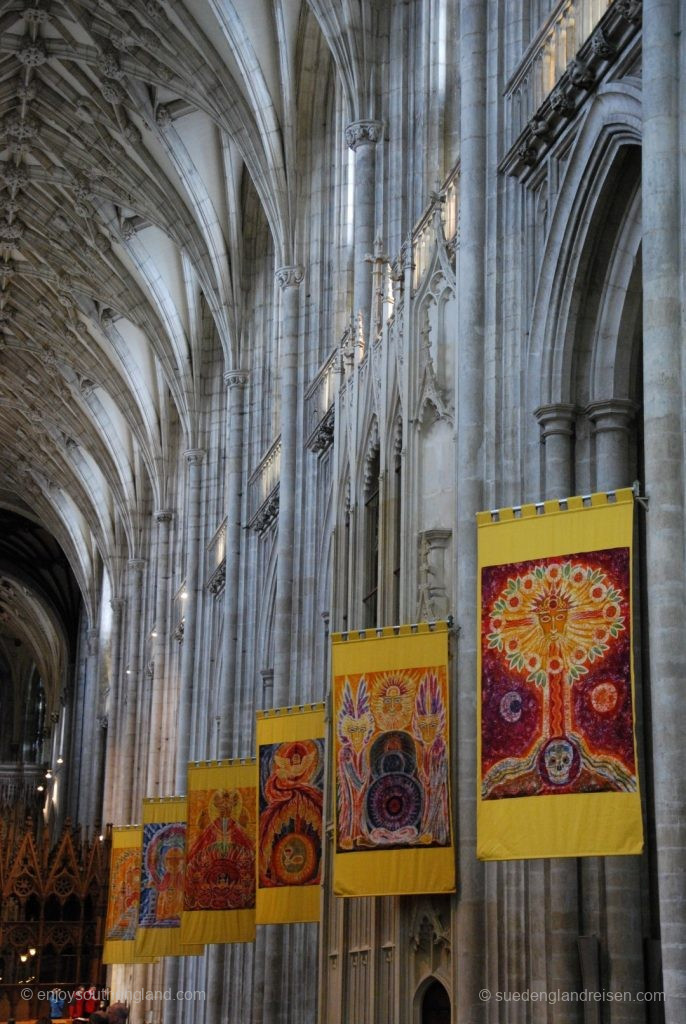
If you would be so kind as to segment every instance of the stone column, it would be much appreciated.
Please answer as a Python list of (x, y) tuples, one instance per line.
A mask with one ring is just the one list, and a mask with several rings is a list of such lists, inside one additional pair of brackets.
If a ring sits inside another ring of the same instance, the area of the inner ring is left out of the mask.
[(87, 654), (85, 669), (80, 759), (80, 778), (77, 822), (90, 830), (93, 824), (93, 803), (97, 778), (94, 772), (96, 734), (97, 730), (98, 688), (99, 629), (88, 629), (86, 636)]
[(684, 541), (684, 427), (683, 394), (684, 325), (682, 308), (684, 263), (683, 237), (684, 183), (684, 82), (686, 55), (683, 28), (683, 4), (678, 0), (646, 0), (643, 6), (643, 153), (642, 184), (643, 235), (642, 258), (644, 289), (643, 338), (645, 489), (650, 501), (647, 517), (647, 585), (649, 608), (649, 650), (651, 705), (654, 756), (653, 771), (662, 957), (666, 1024), (675, 1024), (686, 1019), (686, 779), (683, 769), (683, 752), (686, 729), (686, 705), (683, 694), (686, 613)]
[(105, 753), (105, 790), (103, 804), (103, 822), (109, 823), (124, 824), (115, 819), (115, 803), (114, 799), (116, 780), (118, 773), (118, 740), (116, 724), (116, 711), (119, 706), (121, 691), (121, 667), (122, 625), (124, 602), (123, 598), (111, 598), (110, 603), (112, 611), (110, 638), (110, 674), (109, 685), (110, 691), (107, 703), (108, 715), (108, 726)]
[(134, 803), (134, 783), (133, 770), (135, 758), (136, 728), (138, 701), (141, 683), (141, 611), (143, 578), (146, 562), (140, 559), (133, 559), (128, 562), (129, 575), (128, 614), (128, 657), (123, 674), (124, 711), (122, 725), (120, 772), (115, 784), (119, 797), (115, 802), (118, 809), (118, 822), (125, 823), (136, 820), (137, 809)]
[(623, 399), (610, 399), (591, 403), (586, 409), (586, 414), (593, 424), (595, 445), (596, 489), (607, 491), (632, 485), (629, 447), (632, 423), (635, 415), (635, 406), (633, 402)]
[[(240, 740), (246, 738), (245, 724), (242, 720), (244, 698), (238, 701), (239, 687), (236, 671), (237, 657), (238, 597), (241, 544), (241, 516), (243, 469), (243, 438), (245, 389), (249, 379), (247, 371), (235, 370), (226, 372), (224, 379), (227, 387), (228, 405), (226, 447), (226, 492), (225, 501), (227, 513), (225, 547), (225, 563), (224, 616), (222, 646), (222, 673), (220, 681), (218, 711), (221, 717), (217, 757), (221, 759), (244, 754)], [(247, 731), (252, 735), (252, 727)]]
[(380, 122), (372, 120), (358, 120), (348, 125), (345, 131), (346, 144), (354, 151), (354, 251), (353, 310), (355, 318), (361, 313), (366, 342), (370, 337), (370, 325), (372, 290), (372, 271), (369, 259), (373, 254), (375, 231), (375, 194), (376, 190), (375, 155), (376, 145), (381, 136), (383, 126)]
[[(239, 684), (236, 671), (237, 659), (238, 595), (241, 542), (241, 509), (243, 469), (243, 437), (245, 388), (250, 378), (246, 370), (226, 371), (224, 376), (228, 397), (226, 448), (226, 493), (225, 500), (227, 512), (225, 554), (224, 620), (222, 642), (222, 672), (219, 685), (218, 711), (221, 715), (217, 758), (223, 759), (248, 753), (252, 738), (252, 728), (247, 729), (242, 714), (247, 694)], [(227, 997), (227, 968), (232, 951), (238, 957), (246, 955), (246, 950), (228, 950), (225, 945), (209, 946), (207, 961), (207, 999), (204, 1024), (221, 1024), (226, 1019)]]
[[(176, 724), (176, 756), (174, 780), (174, 793), (185, 794), (187, 789), (187, 766), (191, 753), (191, 728), (194, 692), (194, 669), (199, 597), (201, 586), (201, 574), (200, 570), (202, 526), (201, 504), (205, 453), (202, 449), (189, 449), (184, 454), (188, 469), (188, 486), (186, 512), (186, 533), (185, 540), (186, 558), (184, 622), (178, 697), (178, 708)], [(178, 956), (165, 959), (164, 976), (165, 988), (178, 992), (183, 987), (184, 963)], [(183, 1019), (185, 1003), (172, 1000), (164, 1015), (170, 1024), (175, 1024)]]
[(544, 447), (544, 460), (545, 494), (547, 499), (564, 498), (571, 496), (574, 489), (574, 475), (573, 446), (575, 409), (573, 405), (560, 403), (541, 407), (534, 411), (541, 428), (541, 441)]
[(483, 508), (484, 376), (485, 308), (486, 126), (486, 5), (480, 0), (460, 0), (460, 42), (462, 147), (461, 152), (461, 230), (457, 288), (458, 304), (455, 370), (456, 424), (456, 527), (455, 538), (456, 620), (460, 633), (456, 644), (457, 696), (457, 810), (456, 827), (460, 878), (453, 937), (453, 990), (455, 994), (454, 1018), (462, 1022), (483, 1020), (483, 1005), (478, 994), (486, 982), (486, 921), (484, 867), (476, 858), (476, 699), (474, 683), (476, 676), (476, 513)]
[(96, 718), (96, 724), (93, 763), (94, 784), (91, 793), (91, 798), (89, 808), (89, 820), (98, 831), (102, 831), (103, 819), (104, 764), (105, 758), (105, 746), (108, 724), (108, 717), (101, 708)]
[[(577, 942), (579, 934), (579, 871), (577, 858), (559, 858), (549, 860), (549, 869), (546, 875), (548, 886), (546, 897), (550, 944), (548, 958), (548, 988), (568, 992), (578, 991), (582, 987)], [(541, 440), (544, 447), (544, 492), (546, 499), (566, 498), (574, 493), (574, 427), (575, 409), (571, 404), (559, 403), (537, 409), (535, 415), (541, 427)], [(561, 1022), (577, 1022), (581, 1020), (580, 1004), (560, 1002), (555, 1008)]]
[(274, 695), (275, 707), (288, 704), (290, 685), (290, 656), (292, 640), (293, 551), (296, 492), (296, 456), (298, 397), (297, 382), (299, 306), (299, 287), (304, 275), (300, 266), (288, 266), (276, 270), (276, 277), (282, 292), (281, 320), (282, 326), (279, 360), (281, 379), (281, 450), (277, 552), (277, 572), (274, 634), (275, 666)]
[[(608, 990), (638, 993), (644, 989), (643, 940), (640, 857), (604, 857), (605, 910), (609, 977), (605, 980)], [(632, 481), (629, 446), (631, 426), (635, 413), (635, 406), (631, 401), (620, 399), (592, 402), (585, 411), (594, 428), (595, 450), (596, 490), (606, 491), (631, 486)], [(621, 1002), (612, 1006), (612, 1024), (640, 1024), (645, 1018), (645, 1008), (640, 1002)], [(636, 718), (640, 722), (640, 696), (637, 691)], [(640, 736), (640, 723), (637, 727)]]
[[(286, 266), (276, 270), (276, 278), (282, 290), (282, 328), (279, 361), (281, 380), (281, 462), (280, 467), (276, 597), (274, 635), (275, 658), (273, 695), (274, 707), (285, 706), (291, 702), (290, 657), (292, 647), (293, 555), (296, 492), (298, 400), (298, 378), (299, 287), (304, 276), (300, 266)], [(264, 926), (259, 930), (255, 950), (255, 988), (255, 992), (254, 1019), (262, 1024), (285, 1024), (288, 1012), (283, 996), (284, 943), (288, 941), (281, 926)]]
[(152, 796), (162, 796), (161, 785), (163, 766), (163, 735), (166, 699), (168, 688), (166, 657), (167, 651), (169, 609), (169, 537), (173, 513), (170, 509), (155, 511), (154, 516), (157, 527), (155, 617), (155, 633), (153, 647), (153, 688), (151, 704), (150, 741), (147, 769), (147, 793)]
[(175, 793), (185, 795), (187, 783), (187, 764), (190, 754), (195, 650), (200, 584), (200, 544), (202, 533), (201, 503), (205, 452), (200, 449), (190, 449), (184, 453), (189, 470), (186, 541), (186, 591), (184, 632), (181, 659), (177, 727)]

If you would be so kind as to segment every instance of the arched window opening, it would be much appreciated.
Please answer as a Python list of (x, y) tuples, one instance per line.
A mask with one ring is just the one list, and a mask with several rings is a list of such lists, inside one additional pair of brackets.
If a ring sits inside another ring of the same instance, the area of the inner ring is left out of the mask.
[(393, 526), (392, 530), (393, 552), (393, 581), (392, 604), (392, 624), (399, 624), (400, 618), (401, 562), (402, 532), (401, 498), (402, 490), (402, 467), (400, 449), (400, 444), (397, 444), (393, 460), (392, 494)]
[(365, 476), (364, 507), (364, 567), (363, 628), (372, 628), (377, 625), (379, 580), (379, 524), (380, 502), (380, 456), (379, 449), (375, 448), (368, 461)]

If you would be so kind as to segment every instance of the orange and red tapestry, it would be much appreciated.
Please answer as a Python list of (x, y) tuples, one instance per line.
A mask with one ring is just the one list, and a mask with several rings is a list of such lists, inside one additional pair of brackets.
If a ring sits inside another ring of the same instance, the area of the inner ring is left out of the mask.
[(251, 758), (188, 765), (188, 814), (186, 863), (181, 934), (183, 943), (251, 941), (254, 937), (255, 911), (256, 806), (255, 759)]
[(282, 923), (319, 920), (323, 827), (323, 793), (325, 764), (324, 723), (324, 704), (313, 704), (299, 707), (259, 711), (257, 717), (257, 736), (259, 783), (258, 861), (257, 886), (257, 923)]
[(134, 944), (138, 922), (140, 897), (142, 829), (138, 826), (113, 827), (110, 869), (108, 903), (103, 954), (103, 963), (114, 963), (127, 964), (137, 962), (154, 962), (154, 957), (135, 959)]
[(632, 493), (624, 491), (611, 501), (604, 495), (594, 495), (589, 508), (573, 497), (562, 505), (551, 501), (537, 512), (534, 506), (524, 508), (521, 516), (485, 513), (480, 516), (479, 752), (479, 854), (486, 859), (632, 852), (642, 842), (634, 734), (634, 707), (632, 681), (631, 596)]

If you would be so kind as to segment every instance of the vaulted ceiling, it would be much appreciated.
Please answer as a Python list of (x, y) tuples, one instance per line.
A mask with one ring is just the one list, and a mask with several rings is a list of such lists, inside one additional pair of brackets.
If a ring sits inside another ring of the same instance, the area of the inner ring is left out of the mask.
[(92, 620), (97, 598), (92, 584), (122, 551), (137, 557), (142, 493), (150, 495), (147, 512), (166, 503), (169, 472), (175, 471), (168, 444), (168, 424), (177, 423), (182, 446), (197, 444), (198, 374), (204, 311), (209, 311), (227, 367), (240, 361), (241, 316), (242, 188), (247, 174), (264, 209), (280, 264), (294, 260), (298, 95), (305, 74), (318, 74), (302, 60), (303, 39), (314, 32), (326, 41), (344, 85), (351, 117), (365, 116), (370, 73), (365, 41), (370, 16), (368, 0), (165, 0), (0, 0), (0, 505), (50, 530), (70, 563)]

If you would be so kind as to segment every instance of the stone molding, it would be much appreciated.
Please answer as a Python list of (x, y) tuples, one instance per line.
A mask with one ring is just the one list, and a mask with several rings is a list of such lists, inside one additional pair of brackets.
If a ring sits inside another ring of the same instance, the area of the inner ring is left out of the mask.
[(249, 383), (249, 371), (240, 369), (228, 371), (224, 372), (224, 384), (230, 390), (235, 388), (244, 387)]
[(616, 0), (609, 7), (590, 35), (581, 46), (551, 91), (532, 116), (501, 162), (500, 171), (526, 182), (533, 171), (541, 162), (555, 140), (585, 102), (589, 94), (595, 91), (608, 74), (611, 67), (626, 50), (640, 31), (642, 18), (642, 0)]
[(154, 518), (156, 522), (161, 523), (168, 523), (172, 520), (174, 515), (173, 510), (167, 509), (158, 510), (153, 513)]
[(596, 433), (608, 431), (616, 431), (629, 432), (636, 414), (637, 408), (635, 403), (626, 399), (607, 399), (593, 402), (586, 406), (584, 413), (592, 423)]
[(215, 598), (219, 597), (225, 590), (226, 572), (226, 559), (224, 558), (216, 568), (210, 577), (206, 585), (208, 592), (212, 594)]

